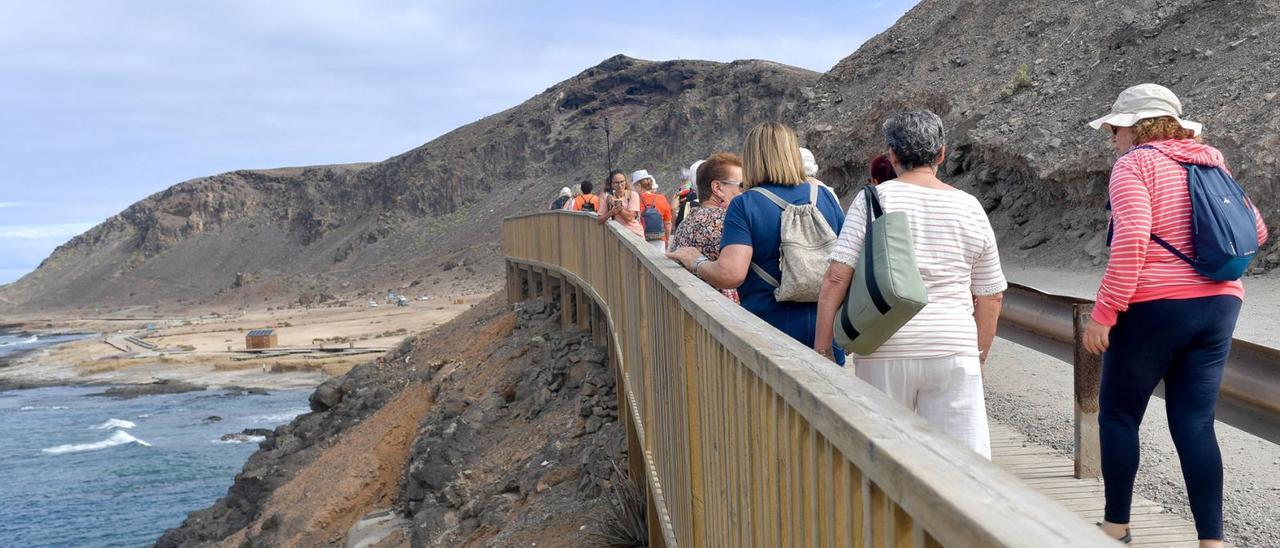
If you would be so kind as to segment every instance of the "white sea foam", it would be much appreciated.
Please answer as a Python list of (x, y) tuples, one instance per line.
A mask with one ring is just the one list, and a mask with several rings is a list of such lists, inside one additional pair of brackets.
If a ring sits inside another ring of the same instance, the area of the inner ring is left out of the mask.
[(117, 430), (108, 438), (99, 442), (83, 444), (69, 444), (48, 448), (42, 449), (42, 452), (48, 454), (60, 454), (99, 450), (125, 444), (134, 443), (143, 446), (150, 446), (152, 445), (123, 431)]
[(297, 408), (278, 413), (265, 415), (257, 415), (248, 417), (249, 421), (255, 424), (259, 424), (266, 423), (276, 425), (288, 422), (292, 420), (298, 416), (312, 411), (308, 406), (301, 408)]
[(228, 444), (259, 443), (260, 443), (266, 440), (266, 436), (249, 435), (251, 436), (237, 436), (226, 439), (212, 440), (213, 443)]
[(90, 428), (95, 429), (104, 430), (109, 429), (131, 429), (136, 427), (136, 424), (131, 421), (113, 418)]
[(28, 338), (21, 340), (5, 342), (0, 342), (0, 347), (17, 346), (19, 345), (30, 344), (38, 342), (39, 340), (38, 336), (33, 335)]
[(24, 406), (18, 409), (21, 411), (48, 410), (66, 410), (70, 407), (62, 406)]

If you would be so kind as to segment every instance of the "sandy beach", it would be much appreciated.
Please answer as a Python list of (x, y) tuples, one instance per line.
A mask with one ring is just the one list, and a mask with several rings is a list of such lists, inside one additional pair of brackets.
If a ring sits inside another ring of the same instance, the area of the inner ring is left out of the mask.
[[(14, 359), (6, 366), (0, 366), (0, 385), (25, 386), (76, 384), (151, 384), (160, 380), (201, 386), (287, 389), (313, 387), (331, 376), (343, 374), (359, 363), (374, 360), (409, 337), (441, 325), (485, 298), (487, 294), (449, 296), (397, 306), (383, 303), (371, 308), (361, 300), (358, 306), (299, 308), (267, 308), (230, 313), (148, 315), (142, 310), (90, 318), (71, 317), (9, 320), (34, 333), (94, 332), (97, 336), (41, 349)], [(265, 356), (246, 353), (246, 335), (250, 330), (272, 328), (278, 339), (276, 347), (296, 352), (288, 355)]]

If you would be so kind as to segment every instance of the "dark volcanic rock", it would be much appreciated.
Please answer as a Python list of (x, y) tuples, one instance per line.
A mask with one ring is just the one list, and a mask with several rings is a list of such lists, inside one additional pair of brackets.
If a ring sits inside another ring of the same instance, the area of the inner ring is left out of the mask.
[(191, 384), (165, 379), (161, 379), (149, 384), (129, 385), (113, 387), (99, 393), (87, 394), (91, 397), (106, 397), (118, 399), (129, 399), (149, 395), (172, 394), (207, 390), (205, 386)]

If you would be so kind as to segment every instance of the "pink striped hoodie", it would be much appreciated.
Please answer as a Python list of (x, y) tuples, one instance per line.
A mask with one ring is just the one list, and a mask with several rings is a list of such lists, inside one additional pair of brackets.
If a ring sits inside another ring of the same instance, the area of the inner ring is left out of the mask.
[[(1129, 304), (1164, 299), (1184, 299), (1231, 294), (1243, 300), (1244, 290), (1241, 281), (1219, 282), (1201, 276), (1190, 266), (1151, 240), (1153, 232), (1188, 256), (1193, 256), (1191, 221), (1192, 212), (1185, 170), (1179, 163), (1226, 167), (1221, 151), (1187, 138), (1146, 143), (1156, 149), (1134, 149), (1116, 161), (1112, 171), (1109, 186), (1114, 232), (1107, 269), (1098, 292), (1092, 319), (1104, 325), (1113, 326), (1119, 313), (1128, 310)], [(1266, 225), (1255, 207), (1256, 226), (1260, 245), (1268, 236)]]

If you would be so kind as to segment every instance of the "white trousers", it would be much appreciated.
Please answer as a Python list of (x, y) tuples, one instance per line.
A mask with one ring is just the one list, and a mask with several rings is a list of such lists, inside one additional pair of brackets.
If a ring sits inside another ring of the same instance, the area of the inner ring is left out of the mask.
[(907, 359), (855, 359), (855, 371), (857, 377), (880, 390), (923, 417), (934, 426), (990, 460), (990, 437), (985, 406), (985, 400), (978, 357), (957, 355), (937, 358)]
[(663, 240), (652, 240), (648, 242), (654, 247), (661, 253), (665, 253), (667, 250), (667, 242)]

